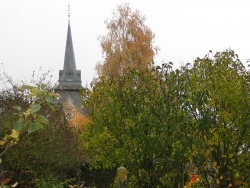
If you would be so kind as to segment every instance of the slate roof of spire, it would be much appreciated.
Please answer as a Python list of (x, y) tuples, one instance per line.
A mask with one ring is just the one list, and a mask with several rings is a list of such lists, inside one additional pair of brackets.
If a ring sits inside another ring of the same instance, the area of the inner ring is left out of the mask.
[(66, 70), (70, 69), (70, 70), (74, 71), (76, 70), (76, 66), (74, 53), (72, 37), (71, 33), (70, 20), (68, 23), (68, 29), (66, 45), (65, 51), (64, 64), (64, 68), (62, 69)]
[(82, 114), (83, 114), (87, 115), (89, 110), (83, 107), (82, 107), (80, 98), (79, 91), (83, 88), (81, 84), (82, 83), (81, 78), (81, 70), (77, 70), (76, 67), (75, 57), (74, 52), (73, 44), (71, 31), (70, 20), (68, 22), (68, 27), (65, 52), (63, 70), (59, 70), (59, 83), (55, 90), (57, 92), (61, 95), (61, 99), (59, 100), (63, 103), (66, 103), (69, 98), (71, 102), (72, 101), (76, 108), (80, 110)]

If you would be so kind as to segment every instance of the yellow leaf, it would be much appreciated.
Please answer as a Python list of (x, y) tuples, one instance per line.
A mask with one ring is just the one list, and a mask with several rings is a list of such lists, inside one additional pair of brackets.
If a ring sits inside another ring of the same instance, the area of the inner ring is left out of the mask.
[(17, 182), (12, 185), (10, 186), (12, 187), (16, 187), (18, 184), (18, 182)]
[(4, 145), (5, 143), (5, 141), (4, 140), (0, 140), (0, 146)]
[(233, 155), (235, 154), (229, 154), (228, 158), (233, 158)]
[(216, 183), (217, 185), (221, 182), (220, 181), (219, 179), (216, 179)]
[(215, 168), (217, 166), (217, 162), (213, 162), (212, 164)]
[(214, 128), (209, 130), (210, 133), (215, 133), (213, 132), (217, 129)]
[(241, 175), (238, 173), (236, 173), (235, 176), (237, 178)]
[(19, 137), (20, 132), (14, 129), (12, 129), (12, 132), (10, 136), (15, 139), (18, 139)]
[(211, 151), (212, 150), (207, 149), (205, 152), (205, 156), (208, 157), (210, 155)]
[(209, 145), (213, 146), (214, 145), (214, 141), (212, 140), (208, 140), (208, 145)]
[(29, 118), (30, 114), (30, 110), (27, 110), (27, 111), (23, 113), (24, 119), (27, 119), (28, 116)]

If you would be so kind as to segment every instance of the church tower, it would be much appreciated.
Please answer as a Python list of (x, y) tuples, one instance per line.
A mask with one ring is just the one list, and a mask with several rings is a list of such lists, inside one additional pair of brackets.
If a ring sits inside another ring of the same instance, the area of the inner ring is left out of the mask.
[(79, 93), (81, 89), (83, 89), (82, 85), (81, 76), (81, 70), (77, 70), (76, 65), (74, 51), (72, 38), (70, 22), (70, 8), (68, 5), (68, 27), (65, 52), (63, 70), (59, 70), (59, 83), (55, 90), (55, 91), (61, 95), (61, 99), (59, 100), (64, 104), (68, 103), (67, 104), (78, 109), (78, 111), (86, 115), (87, 113), (86, 109), (82, 108), (81, 103), (80, 95)]

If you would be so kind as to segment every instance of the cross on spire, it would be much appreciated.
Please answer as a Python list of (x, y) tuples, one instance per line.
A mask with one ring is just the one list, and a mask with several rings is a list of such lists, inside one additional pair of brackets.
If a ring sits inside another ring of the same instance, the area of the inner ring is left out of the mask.
[(70, 13), (71, 9), (70, 11), (70, 5), (68, 3), (68, 11), (67, 9), (68, 13), (68, 21), (70, 21)]

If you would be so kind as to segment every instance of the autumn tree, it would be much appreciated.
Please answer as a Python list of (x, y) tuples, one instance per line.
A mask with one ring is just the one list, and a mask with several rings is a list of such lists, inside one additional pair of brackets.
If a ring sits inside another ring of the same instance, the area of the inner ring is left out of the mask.
[(123, 74), (127, 69), (128, 67), (140, 70), (148, 69), (152, 65), (154, 56), (159, 48), (153, 46), (154, 35), (150, 29), (150, 28), (145, 25), (145, 18), (138, 10), (132, 11), (128, 4), (120, 5), (117, 7), (117, 11), (113, 13), (112, 19), (105, 22), (109, 33), (100, 36), (100, 40), (102, 49), (104, 56), (104, 63), (97, 66), (99, 76), (103, 76), (112, 77)]
[(197, 58), (193, 65), (187, 64), (173, 71), (170, 64), (165, 65), (164, 78), (155, 70), (140, 72), (134, 69), (112, 79), (103, 77), (93, 84), (93, 91), (90, 95), (89, 102), (92, 109), (90, 127), (81, 137), (83, 147), (88, 150), (91, 167), (105, 169), (114, 168), (124, 165), (129, 171), (129, 187), (152, 187), (167, 187), (172, 188), (185, 185), (195, 187), (232, 187), (236, 188), (249, 186), (249, 87), (249, 74), (232, 49), (214, 54), (210, 53), (203, 58)]

